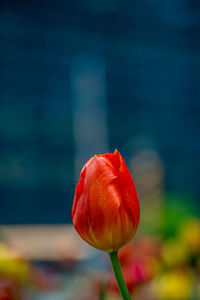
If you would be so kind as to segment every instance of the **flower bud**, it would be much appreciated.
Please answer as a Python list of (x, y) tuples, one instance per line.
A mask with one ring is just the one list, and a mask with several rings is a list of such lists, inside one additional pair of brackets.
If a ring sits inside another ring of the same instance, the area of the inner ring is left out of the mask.
[(72, 211), (72, 218), (75, 229), (84, 240), (95, 248), (108, 252), (116, 251), (117, 250), (132, 239), (138, 226), (140, 215), (140, 210), (138, 198), (134, 183), (132, 179), (129, 171), (120, 153), (117, 150), (113, 153), (108, 153), (101, 155), (96, 155), (89, 160), (82, 169), (77, 186), (76, 187)]

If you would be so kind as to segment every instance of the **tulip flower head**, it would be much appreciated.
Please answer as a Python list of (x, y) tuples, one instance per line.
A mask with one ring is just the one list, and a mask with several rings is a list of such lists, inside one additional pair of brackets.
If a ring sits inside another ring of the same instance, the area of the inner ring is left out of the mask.
[(76, 187), (72, 211), (72, 216), (74, 227), (79, 234), (87, 243), (100, 250), (108, 252), (116, 251), (131, 240), (135, 234), (138, 226), (140, 215), (140, 210), (138, 198), (135, 186), (128, 169), (122, 157), (116, 149), (114, 153), (108, 153), (101, 155), (96, 155), (89, 160), (84, 166), (81, 172), (78, 183)]

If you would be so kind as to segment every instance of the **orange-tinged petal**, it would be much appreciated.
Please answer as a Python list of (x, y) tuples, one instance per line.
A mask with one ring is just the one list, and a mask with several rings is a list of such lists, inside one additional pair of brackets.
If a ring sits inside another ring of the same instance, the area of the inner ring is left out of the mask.
[(137, 195), (133, 181), (124, 160), (117, 150), (114, 154), (108, 153), (101, 155), (96, 155), (87, 162), (81, 172), (78, 184), (77, 183), (72, 211), (72, 216), (74, 227), (82, 238), (90, 244), (98, 249), (110, 252), (118, 249), (132, 238), (137, 228), (139, 221), (139, 204)]

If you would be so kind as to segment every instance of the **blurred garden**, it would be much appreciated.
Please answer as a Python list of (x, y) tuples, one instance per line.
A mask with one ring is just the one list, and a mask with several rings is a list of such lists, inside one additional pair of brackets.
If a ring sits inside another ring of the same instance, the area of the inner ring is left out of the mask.
[(123, 0), (49, 1), (2, 0), (0, 4), (0, 220), (0, 300), (116, 300), (121, 298), (107, 254), (91, 247), (81, 240), (72, 225), (72, 206), (75, 188), (82, 168), (86, 161), (95, 154), (112, 153), (117, 149), (122, 155), (129, 169), (137, 190), (140, 204), (140, 222), (134, 239), (119, 250), (119, 257), (125, 280), (132, 298), (136, 300), (200, 300), (200, 185), (199, 181), (200, 159), (200, 5), (198, 0)]
[[(189, 207), (183, 207), (182, 203), (173, 202), (173, 204), (165, 207), (162, 220), (164, 220), (160, 225), (160, 229), (150, 233), (148, 231), (139, 232), (133, 241), (119, 250), (119, 257), (126, 283), (130, 292), (134, 299), (179, 300), (200, 299), (200, 220), (191, 211)], [(78, 299), (82, 300), (97, 299), (121, 299), (117, 285), (111, 267), (107, 254), (96, 250), (87, 249), (87, 254), (82, 245), (77, 243), (73, 250), (76, 253), (81, 251), (85, 253), (82, 257), (68, 253), (65, 255), (63, 246), (63, 253), (57, 249), (57, 257), (49, 260), (45, 259), (41, 261), (37, 259), (30, 260), (22, 251), (17, 250), (11, 245), (2, 240), (0, 246), (0, 299), (16, 300), (25, 299)], [(66, 233), (66, 238), (70, 244), (69, 236)]]

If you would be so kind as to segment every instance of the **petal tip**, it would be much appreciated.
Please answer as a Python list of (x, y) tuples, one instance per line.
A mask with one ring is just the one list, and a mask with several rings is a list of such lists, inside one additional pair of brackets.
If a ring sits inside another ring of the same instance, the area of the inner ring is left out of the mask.
[(114, 155), (118, 156), (122, 156), (121, 155), (117, 148), (116, 148), (114, 152)]
[(120, 153), (117, 149), (117, 147), (114, 152), (114, 155), (120, 160), (121, 160), (121, 156), (122, 157)]

